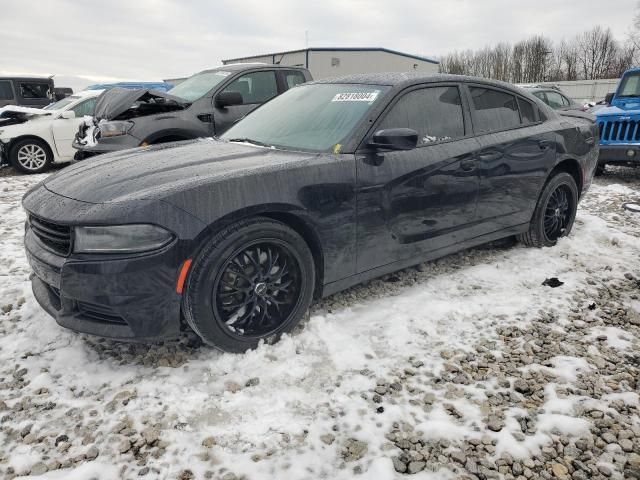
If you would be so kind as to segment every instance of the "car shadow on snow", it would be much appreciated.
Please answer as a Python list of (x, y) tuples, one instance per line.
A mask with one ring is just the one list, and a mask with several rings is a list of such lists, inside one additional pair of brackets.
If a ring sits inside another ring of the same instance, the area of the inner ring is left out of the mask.
[[(350, 306), (356, 302), (361, 303), (387, 296), (395, 296), (410, 288), (434, 278), (458, 271), (462, 268), (482, 264), (489, 264), (495, 260), (495, 254), (511, 249), (518, 243), (515, 237), (508, 237), (440, 258), (401, 270), (355, 286), (322, 299), (318, 299), (312, 304), (308, 313), (292, 333), (294, 337), (303, 332), (306, 324), (313, 315), (325, 315)], [(178, 368), (200, 355), (213, 358), (223, 353), (205, 344), (183, 321), (182, 332), (178, 338), (164, 341), (145, 343), (115, 340), (86, 335), (82, 335), (85, 345), (103, 360), (119, 365), (140, 365), (148, 367), (167, 367)]]

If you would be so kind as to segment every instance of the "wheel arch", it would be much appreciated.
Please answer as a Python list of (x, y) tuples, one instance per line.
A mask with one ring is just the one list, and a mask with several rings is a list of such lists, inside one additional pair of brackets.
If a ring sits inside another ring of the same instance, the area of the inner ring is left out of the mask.
[(160, 131), (152, 133), (146, 137), (143, 141), (149, 144), (164, 143), (175, 141), (190, 140), (198, 137), (184, 130), (180, 129), (165, 129)]
[(43, 143), (48, 150), (53, 162), (57, 159), (56, 151), (50, 144), (47, 140), (37, 135), (31, 134), (24, 134), (13, 138), (8, 142), (8, 146), (7, 151), (11, 153), (16, 144), (21, 141), (30, 139), (33, 140), (37, 140)]
[(208, 241), (217, 233), (224, 228), (239, 221), (255, 217), (268, 218), (283, 223), (301, 236), (307, 244), (312, 254), (314, 261), (315, 273), (314, 298), (319, 297), (322, 293), (324, 277), (324, 253), (320, 238), (314, 227), (313, 223), (299, 207), (286, 204), (264, 204), (245, 208), (231, 212), (216, 220), (205, 228), (196, 238), (195, 245), (191, 258), (195, 259), (200, 253)]
[(583, 171), (578, 160), (572, 157), (566, 157), (558, 162), (547, 177), (547, 181), (553, 177), (557, 172), (565, 172), (571, 175), (575, 180), (578, 191), (578, 198), (581, 197), (584, 184)]

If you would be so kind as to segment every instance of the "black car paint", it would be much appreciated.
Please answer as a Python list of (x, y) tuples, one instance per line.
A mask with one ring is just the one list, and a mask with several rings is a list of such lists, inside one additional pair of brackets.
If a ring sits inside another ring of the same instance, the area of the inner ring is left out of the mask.
[[(423, 77), (407, 74), (352, 76), (334, 82), (384, 84), (393, 86), (360, 123), (340, 154), (285, 151), (207, 139), (135, 149), (85, 161), (45, 180), (26, 194), (22, 202), (28, 214), (66, 225), (105, 225), (143, 222), (161, 225), (173, 232), (177, 240), (159, 251), (136, 255), (72, 254), (67, 258), (52, 255), (27, 227), (25, 242), (28, 258), (35, 272), (34, 291), (39, 302), (61, 325), (80, 331), (118, 338), (154, 339), (175, 336), (180, 326), (180, 296), (175, 290), (179, 268), (184, 260), (193, 258), (213, 232), (240, 219), (261, 214), (284, 222), (299, 232), (312, 247), (318, 272), (317, 295), (328, 295), (368, 279), (468, 247), (526, 231), (539, 194), (551, 171), (559, 165), (574, 174), (580, 192), (589, 186), (597, 158), (597, 143), (589, 145), (586, 140), (598, 132), (588, 120), (559, 116), (540, 102), (502, 83), (452, 76)], [(465, 101), (465, 120), (469, 125), (469, 135), (463, 139), (424, 146), (408, 151), (383, 151), (366, 145), (393, 99), (418, 85), (458, 84), (466, 96), (468, 82), (505, 90), (535, 102), (544, 118), (530, 126), (477, 136), (473, 134), (473, 113)], [(125, 325), (108, 325), (83, 316), (78, 301), (110, 309), (125, 320)], [(52, 308), (50, 297), (59, 291), (64, 301), (59, 309)]]
[[(85, 134), (81, 130), (73, 143), (73, 147), (77, 150), (76, 161), (97, 154), (108, 153), (137, 147), (143, 143), (151, 144), (164, 141), (165, 139), (182, 140), (221, 135), (236, 122), (259, 106), (259, 103), (233, 105), (222, 107), (215, 105), (215, 97), (238, 78), (248, 73), (267, 71), (275, 71), (278, 95), (289, 89), (283, 76), (288, 72), (293, 71), (303, 73), (307, 81), (312, 80), (309, 71), (300, 67), (287, 67), (278, 65), (258, 64), (235, 64), (204, 71), (199, 73), (220, 71), (229, 73), (225, 79), (200, 98), (190, 103), (164, 92), (149, 90), (137, 90), (117, 89), (105, 91), (97, 100), (95, 122), (102, 120), (112, 120), (122, 114), (139, 97), (146, 95), (156, 96), (182, 106), (172, 111), (162, 112), (131, 118), (132, 128), (126, 135), (99, 138), (97, 144), (90, 146), (81, 144), (79, 140)], [(104, 96), (109, 102), (102, 102)]]

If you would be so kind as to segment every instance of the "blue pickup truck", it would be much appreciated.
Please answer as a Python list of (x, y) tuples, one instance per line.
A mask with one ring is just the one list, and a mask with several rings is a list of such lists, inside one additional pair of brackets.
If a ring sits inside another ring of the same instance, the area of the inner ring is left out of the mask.
[(606, 99), (609, 106), (595, 111), (600, 132), (600, 152), (596, 175), (602, 174), (607, 164), (619, 164), (631, 166), (640, 166), (640, 68), (633, 68), (624, 73), (616, 91), (607, 95)]

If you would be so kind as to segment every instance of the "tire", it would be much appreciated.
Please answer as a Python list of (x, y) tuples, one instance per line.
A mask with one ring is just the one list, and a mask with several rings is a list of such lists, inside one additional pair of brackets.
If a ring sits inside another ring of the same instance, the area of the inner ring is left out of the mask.
[(596, 168), (595, 169), (594, 176), (599, 177), (597, 176), (601, 176), (605, 173), (606, 165), (607, 164), (597, 164)]
[(303, 238), (296, 232), (280, 222), (265, 218), (257, 217), (231, 225), (215, 235), (205, 246), (194, 262), (187, 279), (185, 293), (183, 297), (183, 313), (188, 324), (207, 344), (224, 351), (240, 353), (257, 347), (260, 342), (275, 343), (283, 333), (290, 332), (304, 316), (312, 300), (315, 280), (315, 267), (312, 253)]
[(536, 247), (554, 246), (558, 239), (569, 234), (572, 228), (576, 215), (578, 199), (578, 190), (574, 179), (569, 173), (561, 172), (548, 179), (538, 200), (528, 231), (518, 236), (519, 240), (527, 246)]
[(16, 142), (12, 148), (10, 154), (10, 162), (14, 168), (23, 173), (32, 174), (44, 172), (49, 167), (53, 160), (53, 156), (49, 147), (44, 141), (30, 138)]

